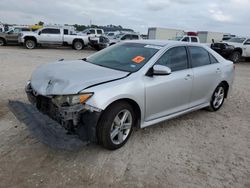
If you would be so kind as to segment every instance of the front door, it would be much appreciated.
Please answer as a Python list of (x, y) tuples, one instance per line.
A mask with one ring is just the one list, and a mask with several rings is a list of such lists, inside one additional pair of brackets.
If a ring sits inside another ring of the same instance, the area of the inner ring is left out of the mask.
[(15, 29), (8, 32), (6, 36), (7, 43), (18, 43), (18, 35), (20, 31), (20, 29), (19, 28), (15, 28)]
[(62, 35), (60, 33), (60, 29), (52, 28), (46, 28), (40, 31), (42, 32), (39, 33), (38, 40), (41, 42), (39, 43), (49, 44), (53, 44), (51, 45), (58, 44), (62, 44)]
[(169, 49), (155, 64), (163, 65), (169, 67), (173, 72), (169, 75), (161, 76), (145, 77), (145, 86), (146, 104), (145, 121), (149, 121), (179, 112), (189, 108), (189, 103), (191, 94), (193, 78), (193, 74), (192, 69), (189, 68), (188, 64), (187, 51), (185, 46), (180, 46)]

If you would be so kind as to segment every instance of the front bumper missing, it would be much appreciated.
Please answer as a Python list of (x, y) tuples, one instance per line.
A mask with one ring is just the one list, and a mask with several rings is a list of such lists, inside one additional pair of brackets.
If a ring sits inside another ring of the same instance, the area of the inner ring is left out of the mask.
[(29, 101), (39, 110), (39, 112), (46, 115), (60, 124), (68, 131), (75, 134), (79, 135), (80, 139), (84, 140), (85, 141), (97, 142), (96, 131), (96, 129), (102, 110), (92, 107), (88, 105), (83, 105), (81, 104), (72, 106), (62, 107), (58, 107), (52, 103), (51, 98), (39, 95), (32, 90), (32, 88), (27, 85), (26, 89), (26, 93)]
[(9, 101), (9, 107), (10, 109), (18, 120), (26, 125), (28, 129), (36, 139), (50, 147), (56, 149), (71, 150), (78, 150), (82, 148), (90, 142), (86, 139), (81, 139), (76, 135), (72, 134), (68, 134), (68, 131), (62, 127), (59, 123), (53, 120), (46, 115), (43, 114), (39, 112), (37, 108), (33, 105), (21, 102), (22, 101)]

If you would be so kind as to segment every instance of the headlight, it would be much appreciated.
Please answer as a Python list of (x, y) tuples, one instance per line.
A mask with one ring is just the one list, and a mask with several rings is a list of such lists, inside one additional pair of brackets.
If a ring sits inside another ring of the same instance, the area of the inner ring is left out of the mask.
[(94, 94), (92, 93), (86, 93), (82, 94), (75, 95), (61, 96), (57, 96), (52, 99), (52, 101), (55, 105), (59, 107), (60, 106), (68, 106), (68, 105), (70, 106), (78, 104), (83, 104)]

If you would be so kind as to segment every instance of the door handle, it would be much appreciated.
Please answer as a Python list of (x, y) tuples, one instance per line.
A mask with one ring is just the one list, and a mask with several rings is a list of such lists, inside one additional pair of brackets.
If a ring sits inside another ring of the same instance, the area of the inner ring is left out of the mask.
[(216, 71), (216, 73), (221, 73), (221, 69), (219, 68), (217, 68)]
[(185, 78), (185, 80), (191, 79), (192, 77), (192, 75), (188, 74), (187, 74)]

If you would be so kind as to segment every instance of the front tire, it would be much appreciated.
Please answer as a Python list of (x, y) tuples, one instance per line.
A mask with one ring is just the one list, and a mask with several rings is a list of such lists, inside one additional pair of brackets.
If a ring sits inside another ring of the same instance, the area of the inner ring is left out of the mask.
[(99, 143), (103, 145), (103, 147), (110, 150), (114, 150), (119, 148), (123, 146), (128, 140), (133, 130), (133, 127), (135, 123), (135, 114), (132, 107), (128, 103), (124, 102), (117, 102), (112, 105), (106, 110), (102, 116), (98, 125), (98, 137)]
[(239, 63), (241, 56), (240, 52), (236, 51), (232, 52), (232, 53), (229, 58), (229, 59), (235, 63)]
[(25, 42), (25, 47), (28, 49), (34, 49), (36, 46), (36, 42), (35, 41), (31, 39), (27, 39)]
[(4, 46), (6, 43), (4, 39), (2, 38), (0, 38), (0, 46)]
[(84, 45), (82, 41), (75, 41), (73, 44), (73, 48), (76, 50), (82, 50), (84, 47)]
[(208, 109), (211, 111), (218, 111), (222, 106), (224, 102), (226, 94), (226, 89), (224, 85), (223, 84), (219, 84), (221, 85), (218, 85), (213, 94), (211, 98), (210, 105)]

